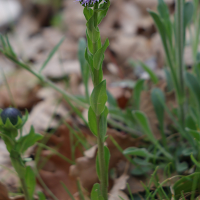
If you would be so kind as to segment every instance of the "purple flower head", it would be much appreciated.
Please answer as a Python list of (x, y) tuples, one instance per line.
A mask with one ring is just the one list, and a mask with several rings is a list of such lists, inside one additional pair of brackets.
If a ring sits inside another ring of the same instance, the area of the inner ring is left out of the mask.
[[(91, 6), (95, 4), (97, 2), (101, 2), (101, 0), (75, 0), (79, 2), (84, 6)], [(102, 1), (105, 2), (105, 0)]]

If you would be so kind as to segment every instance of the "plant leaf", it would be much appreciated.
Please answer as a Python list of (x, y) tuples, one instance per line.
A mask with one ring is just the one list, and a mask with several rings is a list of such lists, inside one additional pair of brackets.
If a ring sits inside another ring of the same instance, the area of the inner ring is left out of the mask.
[(104, 199), (101, 194), (100, 184), (99, 183), (95, 183), (97, 184), (94, 184), (92, 189), (91, 196), (91, 200), (104, 200)]
[(163, 105), (165, 102), (165, 98), (163, 92), (158, 88), (154, 88), (151, 93), (151, 100), (153, 104), (156, 115), (160, 125), (163, 126), (164, 122), (164, 113), (165, 109), (164, 109)]
[(107, 48), (109, 45), (109, 41), (107, 38), (103, 46), (99, 49), (98, 50), (95, 54), (93, 58), (93, 65), (95, 69), (99, 70), (102, 64), (104, 57), (104, 53)]
[(93, 9), (89, 8), (90, 7), (85, 7), (83, 11), (85, 17), (87, 21), (92, 17), (93, 13)]
[(36, 193), (38, 194), (39, 200), (46, 200), (46, 199), (45, 195), (41, 192)]
[(195, 130), (189, 129), (191, 128), (186, 128), (186, 131), (190, 133), (188, 134), (191, 134), (196, 140), (200, 142), (200, 132), (199, 132)]
[(137, 81), (135, 86), (134, 89), (134, 99), (136, 106), (137, 109), (139, 109), (140, 105), (140, 96), (142, 91), (144, 87), (144, 81), (145, 80), (141, 79)]
[(199, 191), (200, 187), (200, 186), (198, 183), (194, 189), (194, 184), (193, 184), (196, 178), (197, 184), (198, 182), (199, 184), (200, 178), (200, 173), (198, 172), (196, 172), (190, 175), (186, 176), (185, 176), (180, 179), (174, 184), (173, 188), (175, 197), (177, 198), (175, 199), (179, 199), (181, 197), (181, 193), (183, 190), (185, 194), (189, 192), (190, 193), (196, 191), (196, 190)]
[(186, 73), (186, 83), (187, 85), (194, 95), (199, 106), (200, 109), (200, 94), (199, 96), (200, 86), (199, 81), (197, 79), (194, 75), (190, 73)]
[(104, 110), (106, 101), (107, 101), (106, 84), (106, 80), (103, 81), (98, 85), (94, 88), (90, 98), (90, 103), (93, 110), (98, 117)]
[(194, 7), (193, 2), (186, 2), (184, 6), (184, 24), (185, 28), (189, 25), (192, 20), (194, 11)]
[(100, 116), (99, 129), (99, 133), (102, 140), (103, 142), (105, 139), (105, 138), (107, 131), (107, 118), (108, 112), (109, 112), (107, 107), (105, 105), (105, 108), (103, 112), (102, 112)]
[(37, 141), (41, 140), (44, 137), (40, 134), (36, 134), (34, 130), (33, 126), (31, 126), (31, 130), (30, 130), (29, 134), (26, 135), (22, 137), (17, 141), (16, 148), (18, 152), (23, 153), (30, 147), (34, 145)]
[(149, 123), (145, 114), (140, 111), (136, 111), (135, 110), (134, 115), (136, 119), (139, 123), (145, 133), (149, 138), (150, 140), (154, 140), (154, 137), (149, 125)]
[(110, 1), (107, 1), (109, 2), (105, 2), (104, 4), (101, 4), (98, 10), (99, 10), (98, 17), (98, 24), (100, 24), (102, 20), (106, 15), (110, 5)]
[(97, 121), (95, 113), (92, 108), (91, 105), (88, 112), (88, 123), (91, 131), (96, 137), (98, 133), (97, 125)]
[(45, 195), (41, 192), (38, 192), (38, 194), (39, 200), (46, 200), (46, 199)]
[(123, 152), (124, 155), (130, 155), (143, 157), (147, 158), (151, 157), (155, 157), (154, 155), (150, 153), (144, 148), (128, 147), (130, 148), (125, 149)]
[(25, 179), (29, 195), (30, 198), (32, 199), (35, 189), (36, 183), (35, 175), (31, 167), (29, 166), (27, 166), (26, 169)]
[(98, 27), (96, 29), (94, 26), (94, 16), (92, 16), (87, 22), (86, 24), (87, 28), (87, 32), (90, 39), (91, 39), (92, 43), (94, 43), (98, 41), (100, 37), (100, 33)]

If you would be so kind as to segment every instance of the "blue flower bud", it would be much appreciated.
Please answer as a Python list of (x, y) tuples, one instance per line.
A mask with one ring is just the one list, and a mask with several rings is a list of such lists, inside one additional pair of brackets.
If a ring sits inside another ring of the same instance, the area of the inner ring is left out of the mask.
[(22, 118), (22, 114), (21, 113), (18, 109), (14, 108), (8, 108), (4, 109), (1, 113), (1, 115), (0, 115), (2, 120), (5, 125), (6, 123), (7, 118), (9, 118), (10, 122), (14, 125), (16, 125), (18, 121), (18, 117)]

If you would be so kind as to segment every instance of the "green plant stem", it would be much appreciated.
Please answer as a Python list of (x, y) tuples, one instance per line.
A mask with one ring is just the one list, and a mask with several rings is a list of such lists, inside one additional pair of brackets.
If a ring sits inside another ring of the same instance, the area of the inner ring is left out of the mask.
[(184, 22), (184, 0), (177, 0), (176, 3), (176, 31), (177, 53), (177, 59), (178, 69), (179, 87), (179, 93), (178, 97), (179, 109), (179, 119), (181, 123), (181, 125), (184, 129), (185, 119), (185, 113), (184, 109), (185, 99), (185, 92), (184, 73), (184, 63), (183, 59), (184, 47), (185, 38), (184, 40), (185, 33)]
[[(104, 151), (104, 142), (102, 139), (100, 131), (100, 116), (97, 116), (96, 114), (97, 126), (98, 132), (97, 136), (98, 154), (99, 163), (100, 175), (99, 180), (100, 178), (100, 183), (101, 193), (104, 199), (105, 200), (109, 199), (108, 198), (107, 191), (108, 184), (107, 186), (108, 181), (107, 179), (108, 175), (106, 173), (106, 167)], [(98, 13), (95, 10), (99, 9), (98, 8), (98, 2), (97, 2), (94, 7), (94, 27), (97, 28), (98, 24), (97, 21), (98, 17)], [(95, 70), (94, 78), (95, 76), (94, 83), (94, 87), (98, 85), (99, 83), (99, 76), (100, 70)], [(94, 42), (93, 45), (93, 54), (94, 56), (98, 49), (98, 42)]]
[(21, 185), (24, 193), (25, 199), (26, 200), (32, 200), (32, 199), (29, 195), (27, 185), (25, 179), (25, 173), (24, 173), (26, 170), (26, 166), (24, 165), (22, 165), (23, 160), (22, 160), (21, 156), (17, 157), (17, 158), (10, 156), (12, 163), (12, 164), (15, 163), (15, 165), (13, 165), (15, 169), (15, 170), (20, 178)]
[[(95, 10), (99, 9), (98, 8), (98, 3), (95, 3), (94, 10), (94, 27), (97, 28), (97, 20), (98, 14)], [(95, 72), (94, 76), (95, 78), (94, 83), (94, 87), (98, 85), (99, 83), (99, 70), (96, 70), (95, 68)], [(95, 53), (96, 53), (98, 49), (98, 45), (97, 42), (94, 42), (93, 45), (93, 55), (95, 55)]]
[(24, 178), (20, 178), (20, 179), (22, 186), (24, 194), (26, 200), (32, 200), (30, 196), (29, 198), (29, 196), (26, 183)]
[[(108, 177), (106, 173), (105, 174), (106, 170), (105, 162), (104, 149), (104, 141), (102, 141), (101, 137), (97, 137), (98, 151), (99, 166), (100, 170), (100, 181), (101, 193), (104, 199), (105, 200), (109, 199), (108, 198), (107, 193), (107, 186), (108, 188), (107, 181), (108, 183), (107, 177)], [(98, 130), (98, 134), (99, 132), (99, 119), (100, 119), (98, 116), (97, 120)]]

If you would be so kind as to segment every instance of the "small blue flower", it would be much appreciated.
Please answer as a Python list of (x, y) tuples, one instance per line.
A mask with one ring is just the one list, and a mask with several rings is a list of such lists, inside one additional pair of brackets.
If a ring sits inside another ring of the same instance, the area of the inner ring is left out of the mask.
[[(102, 0), (75, 0), (79, 2), (84, 6), (91, 6), (95, 4), (96, 2), (100, 2)], [(104, 0), (103, 0), (103, 2), (107, 2)]]

